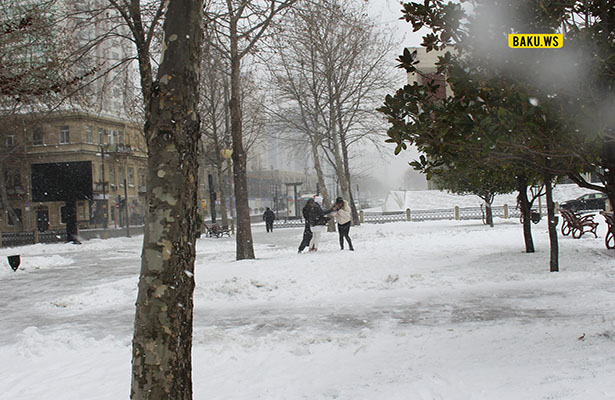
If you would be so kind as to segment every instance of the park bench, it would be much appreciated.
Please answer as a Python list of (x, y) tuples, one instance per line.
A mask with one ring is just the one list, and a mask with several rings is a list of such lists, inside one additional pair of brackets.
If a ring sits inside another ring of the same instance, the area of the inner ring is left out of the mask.
[(601, 212), (608, 226), (608, 230), (605, 239), (605, 244), (607, 249), (611, 249), (615, 248), (615, 214), (602, 211)]
[(595, 237), (597, 237), (596, 230), (598, 223), (593, 220), (595, 214), (588, 214), (584, 215), (578, 214), (570, 210), (560, 209), (560, 214), (563, 219), (561, 230), (561, 232), (565, 237), (572, 232), (573, 238), (580, 238), (584, 233), (589, 232), (593, 233)]
[(231, 232), (227, 224), (222, 226), (215, 224), (210, 225), (204, 224), (205, 231), (206, 237), (212, 237), (219, 238), (225, 235), (229, 236), (230, 238)]

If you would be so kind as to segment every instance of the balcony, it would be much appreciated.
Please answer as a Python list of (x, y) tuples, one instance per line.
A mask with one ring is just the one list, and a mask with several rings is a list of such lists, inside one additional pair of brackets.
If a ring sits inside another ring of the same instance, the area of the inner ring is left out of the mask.
[(25, 192), (23, 187), (19, 186), (15, 186), (13, 187), (9, 187), (6, 189), (7, 193), (7, 194), (11, 195), (15, 194), (19, 195), (23, 195)]
[(110, 144), (106, 146), (106, 151), (109, 153), (119, 153), (128, 154), (132, 152), (132, 148), (128, 145), (120, 144)]

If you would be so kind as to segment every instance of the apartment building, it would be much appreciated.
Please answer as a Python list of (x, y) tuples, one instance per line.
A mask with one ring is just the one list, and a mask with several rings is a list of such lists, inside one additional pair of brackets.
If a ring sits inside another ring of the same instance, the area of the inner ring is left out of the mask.
[(144, 135), (140, 126), (118, 119), (93, 115), (81, 112), (60, 112), (48, 115), (25, 115), (4, 120), (0, 127), (0, 160), (4, 174), (6, 193), (10, 206), (22, 223), (15, 221), (5, 209), (0, 215), (0, 228), (1, 232), (61, 230), (66, 228), (66, 203), (61, 201), (34, 202), (32, 194), (33, 165), (84, 162), (91, 167), (92, 198), (77, 200), (77, 222), (80, 229), (124, 225), (127, 217), (131, 224), (143, 223), (146, 183), (147, 153)]

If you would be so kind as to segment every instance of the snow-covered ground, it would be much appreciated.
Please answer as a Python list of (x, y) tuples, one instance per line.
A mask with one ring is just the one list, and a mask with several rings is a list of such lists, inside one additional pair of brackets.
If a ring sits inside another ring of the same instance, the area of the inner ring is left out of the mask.
[[(604, 248), (605, 223), (600, 215), (599, 237), (560, 237), (560, 273), (549, 273), (549, 251), (545, 220), (533, 227), (537, 253), (525, 255), (519, 220), (497, 220), (494, 229), (475, 221), (404, 222), (354, 227), (350, 231), (357, 251), (339, 251), (336, 233), (325, 233), (318, 253), (295, 253), (301, 237), (301, 229), (279, 229), (268, 235), (261, 224), (254, 228), (256, 260), (234, 262), (234, 239), (199, 239), (197, 251), (193, 361), (194, 399), (344, 399), (348, 400), (445, 399), (615, 399), (615, 253)], [(142, 237), (87, 241), (79, 246), (68, 244), (38, 245), (0, 250), (0, 400), (115, 400), (128, 398), (130, 382), (131, 333)], [(16, 273), (9, 268), (5, 255), (22, 254), (22, 265)]]

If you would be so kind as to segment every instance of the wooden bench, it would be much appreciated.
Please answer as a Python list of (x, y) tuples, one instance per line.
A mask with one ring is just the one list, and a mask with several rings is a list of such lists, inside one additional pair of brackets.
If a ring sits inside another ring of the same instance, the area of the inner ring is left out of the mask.
[(561, 230), (561, 232), (565, 237), (572, 232), (573, 238), (580, 238), (585, 232), (592, 232), (597, 239), (596, 229), (599, 223), (593, 221), (594, 214), (581, 215), (569, 210), (564, 209), (560, 209), (560, 214), (563, 219)]
[(603, 216), (608, 226), (608, 230), (605, 239), (605, 244), (607, 249), (611, 249), (615, 248), (615, 214), (602, 211), (600, 212)]
[(216, 224), (210, 225), (204, 224), (205, 231), (206, 237), (212, 237), (219, 238), (225, 235), (229, 236), (230, 238), (231, 232), (227, 224), (222, 226)]

